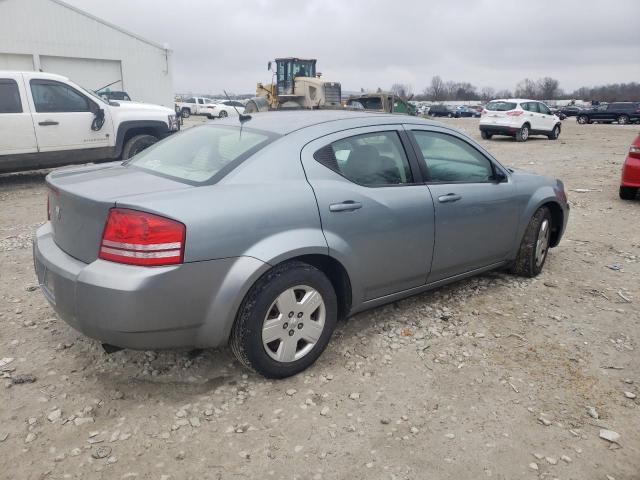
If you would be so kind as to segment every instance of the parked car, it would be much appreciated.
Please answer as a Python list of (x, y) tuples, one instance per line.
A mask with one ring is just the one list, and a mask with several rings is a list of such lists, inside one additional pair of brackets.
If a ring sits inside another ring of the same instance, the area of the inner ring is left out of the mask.
[(127, 92), (123, 91), (101, 91), (96, 93), (107, 102), (112, 101), (131, 101), (131, 99)]
[(479, 125), (482, 139), (491, 139), (493, 135), (502, 135), (511, 136), (520, 142), (527, 141), (531, 135), (544, 135), (555, 141), (561, 133), (561, 123), (559, 118), (551, 113), (550, 109), (543, 102), (525, 99), (502, 99), (489, 102), (485, 107)]
[(457, 111), (459, 117), (480, 117), (481, 113), (474, 109), (470, 107), (462, 106), (458, 107), (457, 106), (456, 113)]
[(366, 93), (350, 96), (346, 102), (346, 107), (352, 109), (391, 113), (398, 113), (410, 115), (416, 115), (417, 111), (415, 106), (411, 103), (390, 92), (380, 92), (376, 93)]
[(423, 105), (419, 107), (418, 106), (417, 113), (420, 115), (427, 115), (430, 109), (430, 106), (426, 105)]
[(211, 99), (202, 97), (190, 97), (176, 103), (176, 111), (182, 111), (182, 118), (188, 118), (192, 115), (203, 115), (210, 117), (212, 113), (212, 108), (214, 103)]
[(83, 88), (63, 76), (39, 72), (0, 71), (0, 173), (106, 160), (127, 159), (180, 128), (174, 111), (166, 107), (130, 102), (108, 103), (91, 91)]
[(623, 165), (621, 181), (619, 191), (619, 195), (621, 199), (630, 200), (635, 199), (640, 189), (640, 133), (630, 147), (628, 154)]
[(236, 116), (244, 113), (245, 105), (239, 101), (229, 100), (225, 100), (218, 103), (212, 104), (207, 116), (210, 118), (224, 118), (230, 116)]
[(580, 124), (587, 124), (595, 121), (601, 123), (611, 123), (616, 122), (620, 124), (627, 124), (631, 122), (635, 123), (640, 121), (640, 102), (616, 102), (608, 104), (599, 105), (591, 109), (581, 110), (577, 115), (577, 122)]
[(432, 105), (429, 110), (429, 116), (438, 117), (459, 118), (459, 113), (455, 110), (448, 106), (444, 105)]
[(34, 242), (34, 263), (42, 291), (62, 319), (81, 332), (111, 346), (141, 349), (184, 347), (214, 347), (229, 342), (238, 360), (266, 377), (279, 377), (294, 375), (311, 365), (327, 346), (338, 319), (489, 270), (508, 267), (515, 274), (532, 277), (541, 272), (550, 248), (559, 244), (570, 213), (563, 184), (557, 179), (508, 169), (466, 134), (446, 126), (414, 117), (350, 111), (261, 112), (242, 125), (234, 117), (188, 129), (148, 149), (127, 162), (52, 172), (47, 176), (49, 221), (38, 229)]
[(566, 106), (559, 108), (558, 111), (568, 117), (576, 116), (582, 109), (580, 107), (574, 106)]
[(561, 121), (566, 119), (567, 117), (566, 115), (561, 112), (559, 108), (549, 107), (548, 107), (551, 113), (559, 118)]

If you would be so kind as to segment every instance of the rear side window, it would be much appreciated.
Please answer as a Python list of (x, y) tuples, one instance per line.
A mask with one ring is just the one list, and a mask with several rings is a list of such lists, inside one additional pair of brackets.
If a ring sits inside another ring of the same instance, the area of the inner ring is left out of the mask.
[(515, 109), (517, 105), (515, 102), (495, 101), (488, 103), (485, 107), (486, 110), (493, 111), (507, 111)]
[(389, 132), (377, 132), (359, 135), (339, 140), (328, 145), (315, 152), (314, 158), (320, 163), (351, 181), (360, 185), (371, 187), (405, 184), (413, 181), (407, 157), (397, 132), (391, 131)]
[(531, 112), (538, 113), (539, 111), (539, 104), (536, 102), (526, 102), (520, 104), (522, 109)]
[(22, 113), (22, 106), (17, 83), (11, 79), (0, 79), (0, 114), (5, 113)]
[(127, 164), (154, 173), (188, 183), (197, 184), (209, 182), (214, 176), (228, 172), (243, 160), (255, 153), (275, 138), (272, 134), (265, 132), (244, 128), (221, 126), (204, 126), (197, 128), (191, 128), (173, 136), (141, 152), (132, 158)]
[(459, 182), (474, 183), (489, 182), (493, 177), (493, 168), (490, 161), (474, 148), (465, 142), (453, 136), (436, 132), (420, 131), (412, 131), (426, 165), (430, 182), (443, 183), (455, 183)]
[(71, 87), (65, 84), (51, 81), (31, 80), (31, 89), (36, 111), (45, 113), (66, 112), (86, 112), (90, 111), (89, 99)]

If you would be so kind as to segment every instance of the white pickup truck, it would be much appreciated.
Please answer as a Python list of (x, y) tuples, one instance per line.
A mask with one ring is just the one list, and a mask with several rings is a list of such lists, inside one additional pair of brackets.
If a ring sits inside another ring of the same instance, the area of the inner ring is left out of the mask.
[(176, 102), (176, 112), (180, 112), (184, 118), (187, 118), (191, 115), (206, 115), (209, 119), (212, 115), (212, 111), (214, 104), (211, 99), (202, 97), (189, 97), (180, 102)]
[(105, 160), (127, 159), (180, 128), (174, 110), (161, 106), (131, 102), (107, 102), (92, 92), (81, 87), (62, 76), (39, 72), (0, 71), (0, 173), (18, 171)]

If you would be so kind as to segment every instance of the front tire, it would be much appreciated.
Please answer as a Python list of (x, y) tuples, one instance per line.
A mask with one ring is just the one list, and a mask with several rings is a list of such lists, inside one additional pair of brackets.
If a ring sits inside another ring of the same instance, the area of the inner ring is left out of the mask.
[(623, 125), (628, 124), (630, 119), (629, 116), (625, 115), (622, 115), (617, 118), (618, 124)]
[(315, 362), (325, 349), (332, 335), (337, 319), (337, 299), (332, 284), (320, 270), (303, 262), (293, 261), (275, 267), (260, 278), (250, 290), (239, 309), (230, 337), (230, 346), (237, 359), (245, 366), (268, 378), (285, 378), (303, 371)]
[(228, 115), (228, 113), (224, 110), (222, 110), (219, 114), (219, 118), (222, 119), (227, 117)]
[(577, 123), (583, 125), (589, 123), (590, 123), (589, 120), (588, 116), (584, 115), (578, 115), (577, 118)]
[(550, 243), (552, 224), (552, 220), (550, 212), (547, 207), (541, 207), (535, 212), (528, 225), (524, 235), (515, 261), (511, 268), (511, 273), (522, 276), (529, 277), (535, 277), (541, 272), (546, 260)]
[(126, 160), (130, 158), (144, 150), (157, 142), (159, 140), (155, 136), (143, 134), (134, 136), (127, 141), (124, 146), (121, 157), (122, 160)]
[(636, 197), (639, 189), (636, 187), (630, 187), (620, 186), (619, 191), (619, 197), (624, 200), (634, 200)]
[(491, 139), (493, 135), (486, 131), (481, 131), (481, 138), (485, 140), (489, 140)]
[(561, 128), (560, 130), (560, 125), (556, 125), (553, 129), (551, 133), (552, 134), (547, 135), (550, 140), (557, 140), (560, 134)]
[(515, 138), (517, 142), (525, 142), (528, 140), (530, 133), (530, 128), (528, 124), (524, 124), (516, 133)]

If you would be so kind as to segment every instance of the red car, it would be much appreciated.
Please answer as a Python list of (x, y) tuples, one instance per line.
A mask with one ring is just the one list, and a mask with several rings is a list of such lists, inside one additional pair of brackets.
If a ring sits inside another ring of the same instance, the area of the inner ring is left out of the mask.
[(620, 199), (631, 200), (635, 199), (640, 187), (640, 133), (631, 146), (630, 146), (628, 154), (623, 165), (622, 177), (619, 192)]

